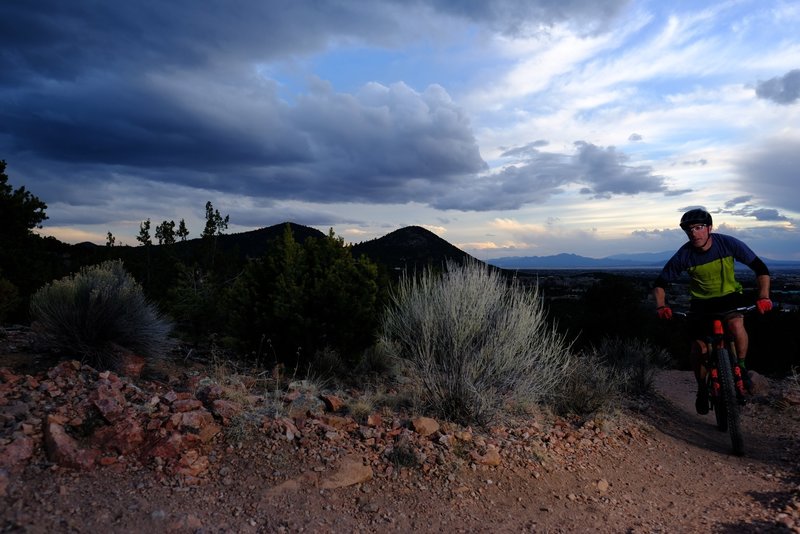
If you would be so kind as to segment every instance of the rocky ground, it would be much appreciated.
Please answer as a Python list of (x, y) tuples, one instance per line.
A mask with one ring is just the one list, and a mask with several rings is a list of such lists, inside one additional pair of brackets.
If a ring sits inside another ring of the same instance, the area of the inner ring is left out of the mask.
[(544, 411), (522, 414), (489, 429), (465, 428), (385, 407), (361, 390), (321, 392), (301, 383), (280, 391), (269, 378), (220, 373), (220, 367), (186, 361), (162, 362), (134, 378), (35, 353), (24, 331), (10, 331), (0, 339), (0, 530), (12, 532), (710, 532), (800, 532), (800, 386), (793, 380), (766, 380), (743, 414), (746, 456), (731, 456), (728, 435), (715, 430), (712, 417), (694, 414), (694, 382), (688, 372), (666, 371), (659, 374), (654, 395), (624, 402), (615, 414), (583, 419), (560, 418)]

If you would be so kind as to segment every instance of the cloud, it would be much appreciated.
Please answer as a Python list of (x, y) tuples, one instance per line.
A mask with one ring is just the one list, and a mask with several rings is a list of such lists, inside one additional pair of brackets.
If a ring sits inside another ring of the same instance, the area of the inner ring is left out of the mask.
[(800, 166), (800, 136), (783, 136), (766, 141), (761, 145), (741, 154), (736, 165), (736, 185), (743, 190), (753, 190), (755, 196), (761, 204), (789, 211), (795, 213), (800, 213), (800, 197), (797, 193), (797, 170)]
[(795, 69), (790, 71), (781, 77), (775, 77), (765, 81), (759, 81), (756, 86), (756, 95), (760, 98), (770, 100), (776, 103), (786, 105), (791, 104), (800, 99), (800, 69)]
[(668, 191), (665, 177), (653, 174), (652, 168), (645, 166), (627, 166), (628, 157), (624, 154), (616, 151), (615, 147), (608, 147), (604, 149), (584, 141), (579, 141), (574, 144), (578, 150), (575, 160), (574, 167), (578, 174), (578, 181), (587, 185), (583, 192), (596, 198), (608, 198), (612, 195), (633, 195), (641, 193), (664, 193)]
[(724, 205), (725, 208), (731, 208), (736, 205), (748, 202), (753, 199), (753, 195), (745, 195), (736, 197), (726, 202)]
[(629, 1), (625, 0), (612, 0), (604, 2), (597, 2), (590, 0), (573, 0), (566, 2), (555, 0), (494, 0), (490, 2), (465, 2), (461, 0), (433, 0), (428, 3), (437, 10), (466, 18), (474, 23), (485, 24), (503, 33), (515, 36), (528, 35), (555, 24), (565, 22), (598, 30), (604, 28), (606, 23), (613, 19)]
[(644, 137), (640, 134), (636, 133), (632, 133), (628, 138), (629, 141), (634, 142), (642, 141)]
[(471, 181), (465, 180), (459, 189), (450, 192), (435, 200), (432, 205), (439, 208), (482, 211), (518, 209), (526, 204), (543, 204), (555, 195), (561, 194), (570, 186), (582, 186), (581, 192), (594, 198), (609, 198), (616, 195), (631, 195), (657, 193), (670, 196), (684, 194), (689, 190), (670, 190), (666, 183), (666, 177), (654, 174), (651, 167), (628, 165), (628, 156), (611, 147), (603, 148), (584, 141), (575, 142), (576, 153), (568, 154), (541, 151), (537, 147), (547, 145), (542, 140), (514, 148), (508, 148), (502, 153), (502, 157), (515, 157), (516, 161), (495, 172), (477, 176)]

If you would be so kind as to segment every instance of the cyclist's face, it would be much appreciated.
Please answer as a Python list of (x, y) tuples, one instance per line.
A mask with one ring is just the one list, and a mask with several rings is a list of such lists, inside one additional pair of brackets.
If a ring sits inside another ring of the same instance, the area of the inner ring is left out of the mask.
[(691, 244), (696, 247), (702, 249), (708, 244), (710, 231), (710, 226), (703, 224), (695, 224), (685, 230)]

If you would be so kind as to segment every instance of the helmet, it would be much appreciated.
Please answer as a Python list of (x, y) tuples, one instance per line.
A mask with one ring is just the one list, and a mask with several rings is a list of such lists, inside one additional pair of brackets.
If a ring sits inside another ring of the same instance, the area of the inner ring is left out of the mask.
[(712, 216), (706, 211), (704, 209), (696, 208), (688, 211), (681, 217), (680, 226), (683, 230), (686, 230), (693, 225), (698, 224), (704, 224), (710, 226), (712, 225)]

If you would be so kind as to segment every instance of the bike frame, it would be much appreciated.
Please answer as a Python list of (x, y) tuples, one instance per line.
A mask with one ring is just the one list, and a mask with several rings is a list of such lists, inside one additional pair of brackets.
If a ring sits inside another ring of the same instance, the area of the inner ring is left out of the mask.
[(734, 453), (740, 455), (744, 449), (740, 426), (739, 409), (745, 401), (745, 391), (741, 369), (738, 364), (735, 346), (727, 330), (727, 319), (736, 314), (744, 315), (754, 310), (757, 306), (748, 306), (717, 313), (676, 312), (675, 314), (683, 317), (708, 321), (710, 332), (701, 340), (707, 345), (701, 363), (706, 372), (705, 378), (708, 389), (711, 407), (715, 414), (718, 430), (729, 432), (731, 439)]

